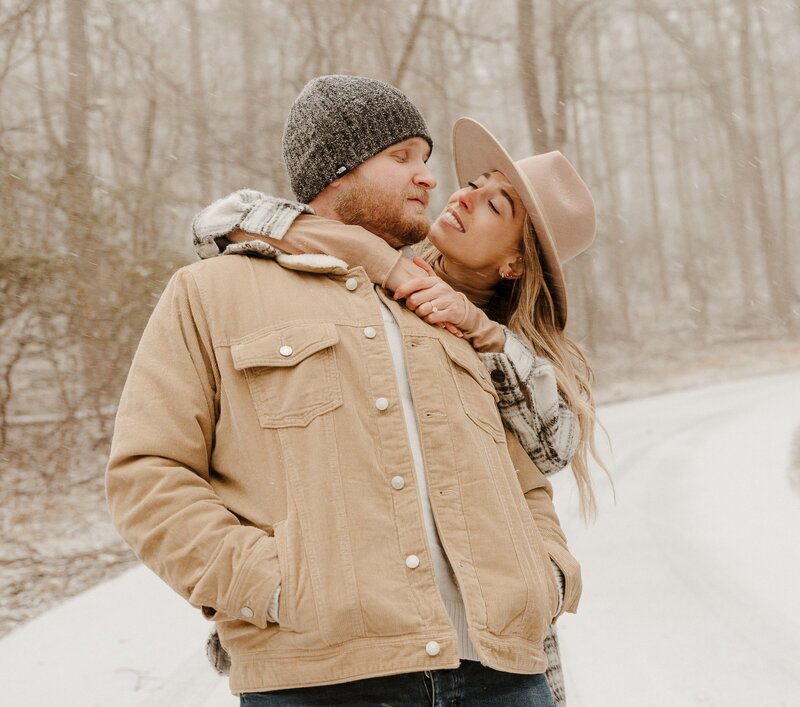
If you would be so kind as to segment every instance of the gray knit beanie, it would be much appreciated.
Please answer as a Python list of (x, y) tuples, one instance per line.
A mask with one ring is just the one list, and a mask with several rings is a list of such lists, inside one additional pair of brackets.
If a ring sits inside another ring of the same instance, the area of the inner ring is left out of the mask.
[(303, 89), (290, 108), (283, 135), (283, 155), (294, 193), (300, 202), (309, 203), (329, 184), (388, 147), (413, 137), (422, 137), (432, 148), (433, 143), (424, 120), (415, 106), (400, 90), (381, 81), (364, 77), (344, 75), (328, 75), (312, 79)]

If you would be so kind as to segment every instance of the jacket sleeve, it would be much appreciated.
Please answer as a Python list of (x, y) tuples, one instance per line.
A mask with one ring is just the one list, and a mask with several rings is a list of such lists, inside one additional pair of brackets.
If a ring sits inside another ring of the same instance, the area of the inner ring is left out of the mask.
[(129, 372), (118, 409), (106, 477), (107, 500), (114, 525), (139, 558), (175, 590), (210, 618), (239, 618), (263, 628), (267, 623), (268, 605), (281, 579), (275, 539), (262, 530), (244, 525), (225, 507), (210, 484), (210, 463), (218, 409), (219, 374), (201, 300), (193, 275), (184, 268), (175, 274), (160, 299), (146, 327)]
[(561, 470), (569, 463), (577, 448), (580, 436), (578, 420), (574, 412), (568, 408), (558, 391), (552, 363), (543, 358), (535, 355), (521, 339), (504, 327), (506, 338), (505, 346), (502, 352), (484, 352), (478, 353), (489, 372), (499, 398), (499, 410), (506, 425), (515, 435), (531, 459), (542, 472), (549, 475)]
[(192, 231), (195, 248), (201, 259), (219, 255), (232, 239), (239, 244), (248, 242), (248, 237), (264, 241), (280, 251), (289, 255), (304, 254), (323, 254), (335, 257), (352, 266), (362, 266), (373, 283), (385, 287), (392, 272), (401, 264), (402, 254), (390, 246), (386, 241), (363, 228), (316, 216), (308, 206), (252, 190), (242, 189), (214, 202), (198, 213), (193, 219)]
[(192, 228), (193, 243), (199, 258), (206, 258), (218, 255), (225, 250), (226, 237), (237, 229), (258, 235), (269, 235), (278, 240), (283, 236), (300, 213), (313, 213), (313, 209), (307, 205), (276, 197), (269, 196), (251, 189), (241, 189), (215, 201), (200, 211), (193, 219)]
[[(517, 477), (533, 521), (539, 532), (552, 562), (563, 575), (563, 594), (554, 621), (564, 612), (575, 613), (582, 593), (582, 582), (580, 565), (570, 552), (552, 500), (553, 496), (552, 486), (545, 476), (525, 454), (525, 450), (512, 439), (508, 439), (509, 453), (517, 471)], [(560, 594), (562, 588), (558, 576), (553, 575)]]
[(350, 266), (359, 266), (363, 267), (370, 281), (385, 288), (391, 273), (399, 264), (403, 257), (402, 253), (391, 246), (383, 239), (358, 225), (351, 225), (309, 214), (302, 214), (297, 217), (286, 231), (279, 239), (273, 237), (268, 233), (263, 235), (271, 245), (288, 254), (313, 253), (329, 255), (341, 259)]

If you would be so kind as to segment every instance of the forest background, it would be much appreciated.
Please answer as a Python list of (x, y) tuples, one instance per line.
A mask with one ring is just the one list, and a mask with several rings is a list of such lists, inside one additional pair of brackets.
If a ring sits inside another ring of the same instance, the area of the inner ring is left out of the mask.
[(1, 0), (0, 5), (0, 551), (0, 635), (47, 606), (128, 565), (133, 559), (109, 525), (103, 501), (103, 473), (117, 400), (141, 330), (171, 272), (194, 259), (188, 227), (194, 212), (214, 199), (242, 186), (290, 197), (279, 144), (289, 104), (311, 76), (330, 73), (364, 74), (392, 82), (408, 94), (426, 117), (436, 142), (431, 164), (440, 182), (430, 212), (436, 215), (454, 186), (449, 131), (454, 119), (467, 114), (486, 124), (517, 158), (554, 149), (563, 151), (586, 180), (598, 204), (598, 236), (592, 248), (567, 267), (572, 331), (594, 363), (599, 397), (604, 400), (746, 373), (800, 365), (800, 246), (798, 239), (800, 168), (800, 2), (732, 0), (329, 0)]

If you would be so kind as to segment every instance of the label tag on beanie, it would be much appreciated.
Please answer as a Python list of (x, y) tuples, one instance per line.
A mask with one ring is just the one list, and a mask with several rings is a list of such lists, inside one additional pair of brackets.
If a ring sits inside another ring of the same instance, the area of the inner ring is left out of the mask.
[(340, 176), (346, 172), (347, 170), (346, 166), (342, 166), (337, 169), (335, 173), (336, 173), (337, 177)]

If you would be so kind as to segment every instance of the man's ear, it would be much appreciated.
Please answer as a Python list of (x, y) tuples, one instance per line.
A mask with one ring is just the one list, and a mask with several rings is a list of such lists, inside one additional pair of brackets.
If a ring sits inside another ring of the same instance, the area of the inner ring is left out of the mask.
[(351, 171), (347, 171), (339, 177), (330, 183), (328, 186), (336, 189), (340, 188), (341, 185), (345, 184), (348, 180), (352, 179), (353, 170), (349, 170)]

